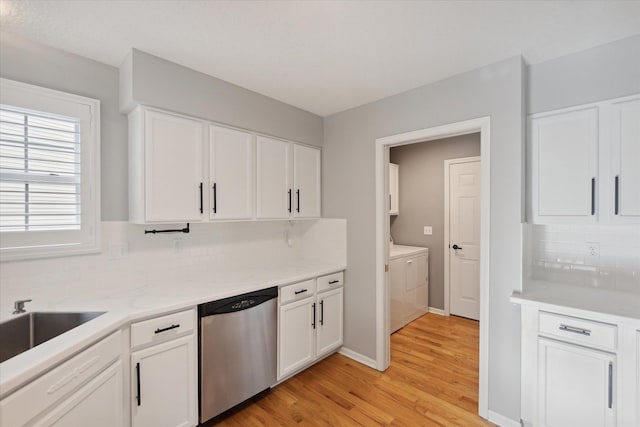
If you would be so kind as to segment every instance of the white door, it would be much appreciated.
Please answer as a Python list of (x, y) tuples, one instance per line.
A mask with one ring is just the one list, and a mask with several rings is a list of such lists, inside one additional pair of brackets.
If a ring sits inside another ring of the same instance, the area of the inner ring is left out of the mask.
[(192, 222), (201, 220), (203, 211), (203, 140), (203, 127), (201, 122), (154, 111), (145, 111), (145, 216), (147, 221), (166, 222)]
[(615, 387), (614, 382), (616, 371), (615, 355), (575, 345), (539, 338), (539, 354), (538, 378), (539, 386), (539, 412), (537, 426), (554, 426), (608, 427), (616, 424), (616, 412)]
[(123, 403), (122, 368), (122, 361), (118, 361), (98, 375), (68, 398), (51, 410), (42, 418), (33, 424), (33, 427), (43, 427), (47, 426), (64, 427), (90, 426), (95, 427), (116, 427), (124, 425)]
[(209, 187), (210, 197), (210, 219), (250, 219), (253, 215), (253, 184), (254, 180), (253, 173), (253, 136), (249, 133), (217, 126), (209, 126), (209, 133), (210, 183)]
[(615, 222), (626, 223), (640, 223), (640, 98), (629, 101), (612, 104), (611, 128), (612, 172), (609, 185), (613, 187), (613, 217)]
[(257, 137), (257, 218), (289, 218), (294, 204), (291, 183), (291, 143), (283, 141), (264, 137)]
[(449, 213), (449, 276), (450, 286), (449, 297), (450, 313), (479, 321), (480, 269), (480, 228), (481, 176), (480, 161), (467, 161), (460, 163), (449, 162)]
[(532, 175), (533, 211), (533, 222), (538, 223), (579, 222), (593, 223), (597, 222), (598, 154), (598, 108), (592, 108), (560, 113), (531, 119), (531, 136), (533, 167)]
[(342, 345), (343, 339), (343, 289), (339, 288), (334, 290), (322, 293), (318, 295), (317, 302), (318, 319), (317, 326), (317, 356), (321, 356), (333, 350)]
[(389, 215), (399, 215), (399, 165), (391, 163), (389, 165)]
[(293, 144), (293, 157), (294, 189), (295, 193), (294, 197), (295, 205), (293, 209), (294, 216), (299, 217), (320, 217), (321, 213), (321, 192), (320, 188), (321, 182), (321, 153), (319, 149)]
[(278, 378), (282, 378), (294, 372), (315, 359), (315, 337), (314, 320), (317, 320), (315, 316), (315, 297), (308, 298), (279, 307), (279, 313), (280, 317), (279, 358), (279, 374)]
[(197, 425), (197, 388), (195, 346), (195, 340), (193, 336), (187, 336), (132, 353), (131, 360), (131, 387), (132, 427), (164, 426), (169, 427), (185, 427)]

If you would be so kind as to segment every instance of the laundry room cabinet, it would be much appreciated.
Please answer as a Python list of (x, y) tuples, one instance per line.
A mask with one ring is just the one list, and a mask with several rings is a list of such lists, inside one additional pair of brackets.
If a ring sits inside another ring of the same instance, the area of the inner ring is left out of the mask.
[(531, 173), (529, 178), (531, 194), (530, 203), (530, 219), (537, 224), (640, 224), (640, 170), (637, 166), (640, 155), (640, 95), (628, 97), (532, 115), (528, 121)]
[(268, 219), (309, 218), (321, 216), (320, 196), (321, 174), (321, 155), (319, 149), (272, 138), (257, 136), (257, 217)]

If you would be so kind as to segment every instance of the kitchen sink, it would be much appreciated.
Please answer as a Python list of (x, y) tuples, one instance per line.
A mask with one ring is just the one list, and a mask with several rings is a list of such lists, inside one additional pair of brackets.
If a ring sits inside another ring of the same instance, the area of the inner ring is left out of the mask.
[(0, 363), (34, 347), (97, 317), (105, 313), (103, 312), (32, 312), (12, 319), (6, 322), (0, 323)]

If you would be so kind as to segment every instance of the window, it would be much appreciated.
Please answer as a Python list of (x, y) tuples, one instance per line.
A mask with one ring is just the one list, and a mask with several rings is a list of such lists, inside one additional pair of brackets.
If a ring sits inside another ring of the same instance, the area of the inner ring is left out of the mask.
[(84, 253), (97, 251), (99, 242), (99, 101), (8, 80), (0, 78), (0, 254), (2, 260)]

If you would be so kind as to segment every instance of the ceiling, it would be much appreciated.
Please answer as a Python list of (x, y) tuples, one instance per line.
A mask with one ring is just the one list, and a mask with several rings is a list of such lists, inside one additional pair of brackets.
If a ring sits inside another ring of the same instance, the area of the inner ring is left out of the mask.
[(156, 1), (150, 0), (94, 1), (0, 0), (0, 28), (32, 40), (118, 67), (130, 49), (134, 47), (323, 116), (373, 101), (519, 54), (530, 64), (536, 63), (640, 33), (640, 1), (251, 1)]

